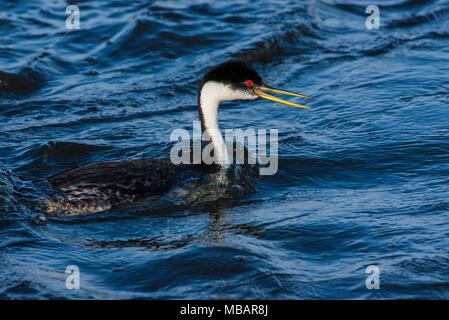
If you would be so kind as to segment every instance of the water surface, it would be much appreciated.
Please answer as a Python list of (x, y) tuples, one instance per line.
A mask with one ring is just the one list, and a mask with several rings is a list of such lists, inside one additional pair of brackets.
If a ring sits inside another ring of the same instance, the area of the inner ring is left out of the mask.
[[(368, 30), (365, 25), (367, 1), (185, 1), (77, 1), (81, 14), (80, 30), (65, 30), (65, 0), (4, 1), (0, 6), (0, 76), (10, 81), (0, 87), (0, 297), (6, 299), (91, 298), (102, 299), (142, 298), (211, 299), (336, 299), (449, 298), (449, 137), (449, 1), (380, 0), (381, 29)], [(171, 148), (170, 132), (177, 127), (192, 131), (192, 121), (197, 120), (196, 93), (199, 79), (209, 67), (230, 58), (246, 58), (271, 85), (312, 96), (309, 111), (263, 101), (226, 103), (219, 111), (221, 128), (279, 129), (279, 169), (276, 175), (262, 177), (254, 192), (237, 199), (224, 199), (195, 207), (171, 207), (155, 212), (142, 206), (77, 217), (46, 217), (38, 203), (44, 195), (42, 181), (52, 174), (92, 162), (130, 158), (167, 158)], [(81, 290), (67, 290), (65, 284), (67, 265), (77, 265), (81, 273)], [(380, 268), (380, 290), (365, 289), (366, 267), (373, 264)]]

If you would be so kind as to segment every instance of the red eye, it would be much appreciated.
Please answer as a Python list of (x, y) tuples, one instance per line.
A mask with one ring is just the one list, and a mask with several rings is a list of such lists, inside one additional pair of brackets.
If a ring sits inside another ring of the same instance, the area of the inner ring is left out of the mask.
[(246, 85), (250, 87), (251, 86), (253, 86), (253, 82), (251, 80), (247, 80), (245, 83)]

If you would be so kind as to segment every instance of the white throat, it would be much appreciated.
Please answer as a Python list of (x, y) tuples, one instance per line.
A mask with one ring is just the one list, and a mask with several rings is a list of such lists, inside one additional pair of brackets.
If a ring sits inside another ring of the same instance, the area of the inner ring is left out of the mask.
[(257, 96), (249, 94), (243, 91), (233, 89), (231, 86), (219, 82), (207, 81), (203, 86), (200, 92), (199, 105), (201, 115), (202, 113), (203, 130), (204, 138), (209, 141), (210, 139), (214, 152), (215, 163), (224, 166), (230, 163), (230, 161), (225, 143), (219, 129), (217, 115), (220, 102), (224, 100), (252, 100), (257, 98)]

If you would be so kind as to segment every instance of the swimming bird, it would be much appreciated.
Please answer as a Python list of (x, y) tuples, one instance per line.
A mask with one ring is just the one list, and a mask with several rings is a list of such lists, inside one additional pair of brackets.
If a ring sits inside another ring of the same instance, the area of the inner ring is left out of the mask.
[(219, 129), (218, 122), (218, 109), (221, 102), (227, 100), (255, 100), (260, 98), (296, 107), (308, 108), (302, 105), (286, 101), (265, 92), (270, 92), (308, 98), (302, 95), (274, 88), (265, 84), (257, 71), (246, 62), (238, 60), (229, 60), (211, 68), (203, 77), (199, 84), (198, 95), (198, 108), (202, 132), (213, 152), (214, 160), (213, 164), (174, 164), (168, 159), (141, 159), (110, 161), (95, 163), (62, 172), (46, 178), (57, 195), (55, 200), (46, 202), (46, 212), (51, 213), (63, 211), (68, 211), (72, 214), (103, 211), (126, 203), (130, 203), (147, 197), (165, 194), (187, 176), (194, 175), (210, 175), (225, 169), (228, 163), (225, 143)]

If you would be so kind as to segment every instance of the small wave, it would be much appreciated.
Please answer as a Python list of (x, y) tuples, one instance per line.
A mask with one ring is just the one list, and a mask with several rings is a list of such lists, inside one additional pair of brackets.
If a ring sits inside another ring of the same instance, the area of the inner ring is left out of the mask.
[(37, 90), (43, 86), (45, 82), (44, 77), (40, 74), (32, 69), (27, 67), (25, 67), (17, 74), (0, 71), (0, 93), (4, 92), (8, 92), (16, 94), (28, 94), (33, 92)]
[(131, 248), (129, 247), (145, 248), (154, 251), (159, 251), (161, 252), (175, 250), (184, 247), (197, 240), (198, 236), (196, 235), (191, 235), (181, 239), (173, 240), (167, 240), (160, 237), (146, 237), (133, 239), (119, 240), (102, 240), (86, 239), (86, 247), (92, 247), (105, 249), (118, 248)]
[(34, 188), (31, 183), (25, 182), (21, 180), (9, 170), (0, 162), (0, 230), (6, 228), (15, 223), (23, 220), (24, 218), (29, 220), (29, 222), (33, 224), (35, 220), (38, 220), (39, 213), (36, 212), (37, 205), (36, 200), (36, 196), (40, 192)]
[(395, 20), (387, 24), (386, 28), (407, 28), (416, 26), (428, 23), (434, 21), (438, 20), (447, 19), (446, 15), (449, 15), (449, 7), (445, 7), (431, 11), (432, 12), (420, 13), (414, 14), (406, 18), (402, 18), (399, 20)]
[(83, 157), (91, 153), (100, 151), (104, 151), (109, 149), (109, 147), (76, 143), (74, 142), (70, 142), (52, 141), (47, 144), (43, 145), (37, 147), (37, 149), (32, 149), (22, 155), (25, 156), (29, 156), (36, 160), (51, 161), (55, 161), (74, 160), (72, 159)]

